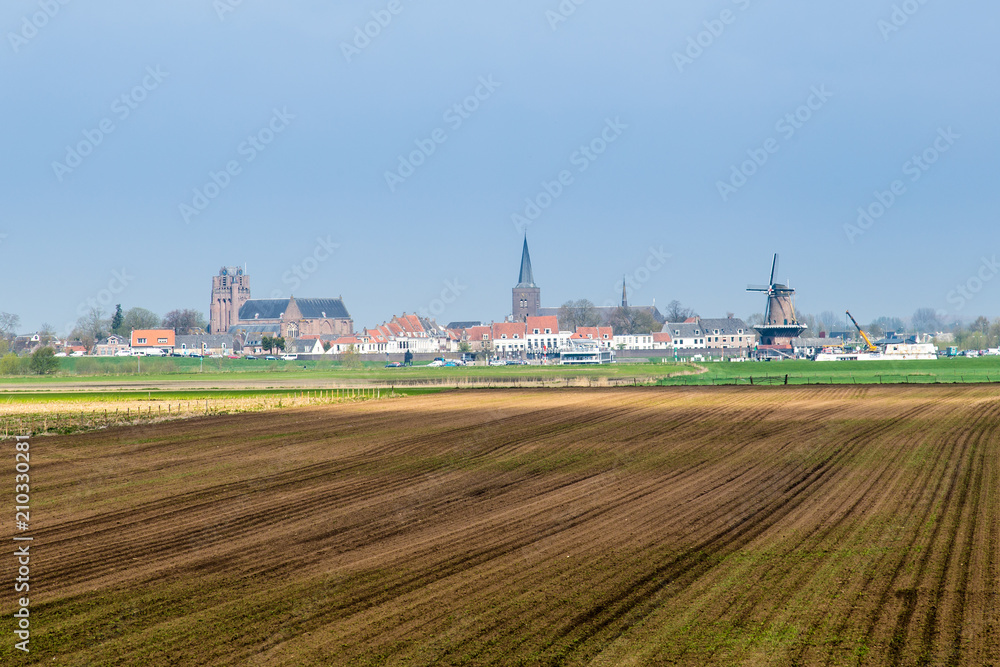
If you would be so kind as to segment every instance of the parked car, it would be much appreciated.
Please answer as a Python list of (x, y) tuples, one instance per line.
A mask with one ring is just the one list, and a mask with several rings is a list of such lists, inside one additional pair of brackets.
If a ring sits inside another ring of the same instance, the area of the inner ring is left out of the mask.
[(251, 355), (247, 355), (242, 359), (249, 360), (255, 360), (258, 358), (255, 356)]
[(117, 357), (124, 357), (131, 356), (131, 351), (127, 350), (120, 350), (115, 353), (116, 358)]
[(281, 359), (287, 361), (297, 360), (297, 354), (286, 354), (281, 356)]
[(270, 361), (276, 361), (277, 359), (276, 357), (271, 355), (267, 355), (264, 359)]
[(444, 361), (440, 359), (436, 359), (434, 360), (428, 364), (428, 367), (441, 367), (445, 365)]

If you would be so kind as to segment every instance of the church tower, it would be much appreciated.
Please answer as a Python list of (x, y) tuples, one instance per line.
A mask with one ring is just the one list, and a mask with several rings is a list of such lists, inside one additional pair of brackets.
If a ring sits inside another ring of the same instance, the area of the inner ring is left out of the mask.
[(527, 317), (537, 316), (540, 306), (540, 289), (534, 282), (527, 242), (525, 237), (523, 247), (519, 279), (517, 284), (512, 291), (512, 317), (515, 322), (525, 322)]
[(241, 306), (250, 299), (249, 275), (245, 275), (243, 268), (237, 267), (223, 267), (220, 271), (218, 276), (213, 277), (212, 295), (210, 309), (210, 332), (215, 334), (228, 332), (229, 328), (238, 323), (238, 314)]

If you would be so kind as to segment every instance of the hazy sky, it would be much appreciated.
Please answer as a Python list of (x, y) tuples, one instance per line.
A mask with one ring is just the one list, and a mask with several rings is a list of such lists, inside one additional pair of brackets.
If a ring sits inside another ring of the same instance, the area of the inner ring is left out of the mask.
[(760, 312), (764, 297), (745, 292), (746, 284), (766, 282), (772, 253), (781, 253), (780, 280), (791, 280), (801, 312), (849, 309), (862, 321), (930, 306), (951, 317), (1000, 316), (997, 231), (999, 4), (982, 0), (847, 0), (831, 3), (778, 0), (653, 1), (559, 0), (322, 2), (238, 0), (104, 1), (8, 0), (0, 11), (0, 71), (6, 120), (0, 146), (0, 310), (20, 314), (24, 331), (48, 321), (62, 333), (91, 303), (152, 309), (209, 308), (211, 278), (223, 265), (248, 265), (254, 296), (342, 296), (359, 329), (407, 311), (435, 314), (439, 320), (500, 319), (509, 314), (525, 231), (544, 306), (584, 297), (600, 304), (619, 298), (623, 273), (630, 276), (632, 304), (679, 300), (706, 317)]

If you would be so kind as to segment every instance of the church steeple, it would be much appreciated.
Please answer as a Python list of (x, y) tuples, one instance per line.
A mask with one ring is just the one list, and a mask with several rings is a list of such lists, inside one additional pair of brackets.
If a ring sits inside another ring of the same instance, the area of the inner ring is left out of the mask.
[(628, 307), (627, 297), (626, 284), (625, 276), (623, 274), (623, 283), (622, 300), (621, 305), (624, 309)]
[(521, 263), (518, 283), (512, 290), (512, 320), (521, 322), (526, 321), (526, 317), (536, 316), (540, 308), (540, 289), (534, 282), (529, 252), (525, 235), (522, 251)]
[(535, 287), (529, 252), (525, 235), (523, 246), (521, 263), (518, 283), (516, 287)]

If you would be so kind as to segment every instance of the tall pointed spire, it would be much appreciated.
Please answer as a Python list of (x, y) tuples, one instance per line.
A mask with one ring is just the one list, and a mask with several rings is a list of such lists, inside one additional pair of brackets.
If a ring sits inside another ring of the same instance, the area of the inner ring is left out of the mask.
[(534, 282), (529, 252), (525, 234), (523, 246), (519, 280), (517, 286), (518, 288), (527, 287), (536, 287)]
[(628, 307), (627, 295), (626, 286), (626, 277), (627, 276), (623, 275), (623, 284), (622, 299), (621, 306), (624, 308)]

